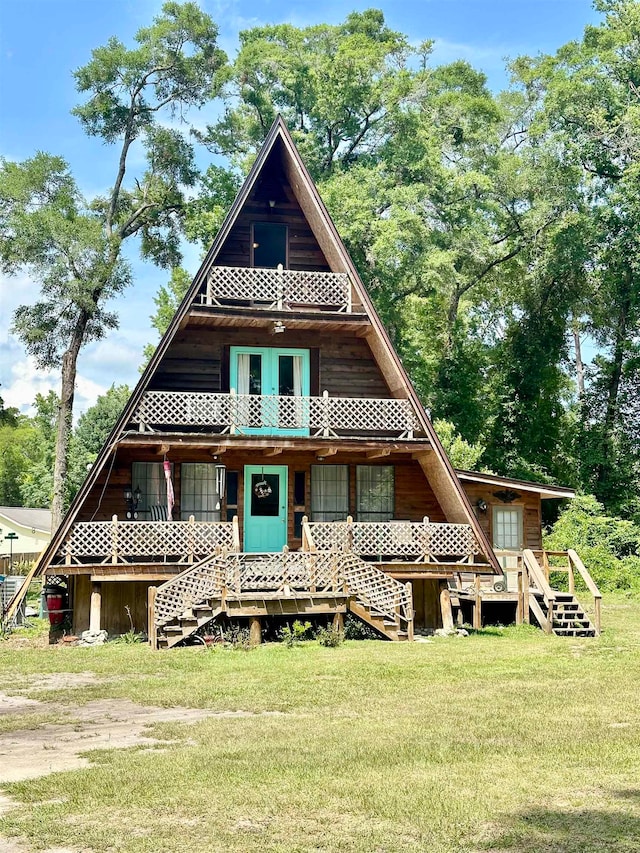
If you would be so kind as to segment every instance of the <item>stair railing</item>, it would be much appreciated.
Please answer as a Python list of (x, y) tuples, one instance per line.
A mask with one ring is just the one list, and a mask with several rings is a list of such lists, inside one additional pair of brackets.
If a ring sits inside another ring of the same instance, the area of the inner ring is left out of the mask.
[(162, 627), (173, 619), (180, 616), (189, 608), (204, 601), (209, 597), (218, 596), (223, 596), (226, 584), (226, 558), (223, 552), (211, 556), (189, 567), (157, 588), (155, 595), (155, 623), (156, 627)]
[(598, 587), (577, 553), (572, 549), (568, 549), (567, 553), (570, 567), (569, 582), (569, 591), (573, 593), (575, 588), (574, 570), (578, 571), (586, 585), (594, 600), (594, 626), (596, 635), (600, 635), (601, 631), (601, 605), (602, 595)]
[[(556, 596), (534, 554), (531, 549), (523, 549), (523, 562), (528, 574), (530, 591), (529, 604), (543, 630), (549, 634), (553, 632), (554, 613)], [(531, 585), (542, 594), (547, 610), (547, 615), (544, 614), (535, 596), (531, 592)]]
[(412, 637), (414, 616), (412, 598), (411, 583), (405, 585), (354, 555), (343, 555), (339, 561), (349, 590), (355, 595), (359, 602), (370, 608), (373, 612), (395, 623), (399, 629), (402, 623), (406, 623), (408, 635)]

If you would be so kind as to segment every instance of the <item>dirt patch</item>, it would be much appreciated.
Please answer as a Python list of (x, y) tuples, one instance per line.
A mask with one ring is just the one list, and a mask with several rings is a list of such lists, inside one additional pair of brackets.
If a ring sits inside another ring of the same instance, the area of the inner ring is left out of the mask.
[(27, 711), (42, 707), (42, 703), (36, 700), (27, 698), (22, 696), (14, 696), (0, 693), (0, 715), (14, 714), (18, 711)]
[[(163, 722), (194, 722), (209, 717), (237, 717), (254, 716), (250, 711), (217, 711), (176, 707), (166, 708), (138, 705), (128, 700), (108, 699), (91, 701), (79, 707), (64, 706), (69, 718), (62, 724), (47, 724), (35, 729), (24, 728), (0, 734), (0, 783), (14, 782), (39, 777), (50, 773), (88, 767), (91, 761), (80, 754), (95, 749), (127, 748), (142, 745), (152, 749), (164, 743), (149, 735), (146, 730), (151, 724)], [(23, 700), (29, 703), (29, 709), (50, 710), (54, 705), (30, 700)], [(7, 698), (19, 701), (19, 697), (0, 697)], [(17, 703), (12, 710), (20, 710)]]

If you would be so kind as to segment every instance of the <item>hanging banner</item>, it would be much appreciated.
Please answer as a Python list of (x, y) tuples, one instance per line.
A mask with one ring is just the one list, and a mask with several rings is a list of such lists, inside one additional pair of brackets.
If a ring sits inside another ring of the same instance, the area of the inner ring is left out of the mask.
[(165, 479), (166, 479), (167, 501), (167, 517), (169, 521), (172, 521), (172, 510), (175, 502), (174, 495), (174, 491), (171, 476), (171, 463), (166, 460), (163, 463)]

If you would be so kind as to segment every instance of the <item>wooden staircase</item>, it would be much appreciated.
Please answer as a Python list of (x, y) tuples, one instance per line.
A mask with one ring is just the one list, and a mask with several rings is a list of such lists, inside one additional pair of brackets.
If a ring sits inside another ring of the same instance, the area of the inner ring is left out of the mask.
[[(596, 628), (591, 622), (577, 598), (571, 593), (564, 593), (556, 591), (552, 612), (551, 625), (551, 632), (559, 636), (569, 636), (592, 637), (596, 636)], [(549, 608), (542, 594), (538, 592), (530, 592), (530, 597), (534, 597), (538, 606), (544, 617), (541, 627), (545, 626), (549, 617)]]
[[(551, 588), (548, 577), (531, 550), (525, 549), (523, 553), (523, 559), (529, 580), (529, 606), (531, 612), (543, 630), (561, 636), (592, 637), (600, 634), (600, 608), (601, 594), (576, 553), (572, 550), (567, 551), (570, 577), (569, 592), (562, 592)], [(573, 575), (574, 569), (578, 571), (594, 596), (595, 616), (595, 624), (591, 622), (573, 591), (574, 579)]]
[(393, 641), (413, 639), (413, 613), (411, 585), (401, 583), (354, 555), (334, 552), (289, 552), (285, 549), (282, 553), (214, 555), (192, 566), (155, 590), (150, 601), (151, 644), (155, 648), (170, 648), (193, 636), (200, 629), (220, 616), (232, 618), (271, 616), (303, 616), (351, 612), (384, 637)]

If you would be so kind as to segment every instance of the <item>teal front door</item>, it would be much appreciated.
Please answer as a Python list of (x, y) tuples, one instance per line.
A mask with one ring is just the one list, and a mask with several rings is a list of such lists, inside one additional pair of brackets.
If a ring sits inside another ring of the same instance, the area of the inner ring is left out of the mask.
[(287, 543), (287, 466), (244, 466), (244, 550), (248, 552), (279, 552)]
[(230, 348), (230, 389), (237, 397), (233, 427), (244, 435), (309, 435), (310, 350), (287, 348), (252, 347), (244, 346)]

